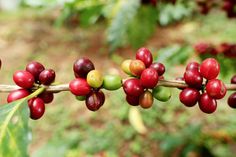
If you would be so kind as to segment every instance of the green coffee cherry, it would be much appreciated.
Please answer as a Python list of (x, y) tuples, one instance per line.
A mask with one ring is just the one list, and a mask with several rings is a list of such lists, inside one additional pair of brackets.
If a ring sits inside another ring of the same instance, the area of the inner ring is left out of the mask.
[(160, 101), (164, 102), (168, 101), (171, 97), (171, 92), (169, 88), (158, 86), (159, 87), (155, 87), (152, 92), (154, 98), (155, 98)]
[(122, 85), (122, 80), (120, 76), (118, 75), (106, 75), (104, 78), (103, 84), (103, 88), (109, 90), (115, 90), (119, 89)]
[(86, 96), (76, 96), (76, 99), (79, 101), (84, 101), (86, 98)]
[(89, 72), (87, 76), (87, 82), (90, 86), (94, 88), (98, 88), (102, 86), (103, 82), (103, 78), (101, 73), (97, 70), (93, 70)]

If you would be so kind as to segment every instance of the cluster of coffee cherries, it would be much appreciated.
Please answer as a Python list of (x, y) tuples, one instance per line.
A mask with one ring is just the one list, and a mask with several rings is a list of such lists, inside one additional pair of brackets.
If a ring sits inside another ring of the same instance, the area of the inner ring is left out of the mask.
[(223, 54), (226, 57), (231, 58), (235, 58), (236, 56), (236, 44), (228, 43), (222, 43), (218, 45), (215, 46), (215, 45), (205, 42), (201, 42), (196, 44), (195, 43), (194, 48), (196, 53), (200, 55), (204, 55), (209, 54), (215, 56), (219, 54)]
[(92, 111), (96, 111), (104, 104), (105, 100), (105, 96), (101, 89), (102, 88), (106, 89), (107, 90), (115, 90), (119, 89), (122, 85), (122, 80), (120, 76), (116, 75), (107, 75), (103, 77), (103, 76), (97, 69), (96, 71), (93, 62), (87, 58), (82, 58), (75, 61), (73, 67), (74, 74), (76, 78), (69, 83), (69, 88), (72, 94), (76, 96), (77, 100), (84, 101), (85, 99), (85, 103), (88, 109)]
[[(50, 69), (45, 69), (45, 68), (41, 63), (35, 61), (29, 62), (26, 66), (25, 70), (20, 70), (16, 71), (13, 75), (13, 79), (16, 85), (22, 88), (15, 90), (11, 92), (10, 92), (7, 98), (7, 102), (9, 103), (14, 101), (25, 97), (29, 95), (33, 92), (32, 89), (34, 86), (38, 86), (42, 84), (46, 86), (47, 86), (54, 82), (55, 78), (55, 74), (54, 70)], [(41, 118), (43, 115), (45, 111), (45, 104), (50, 103), (52, 102), (53, 98), (54, 98), (53, 93), (48, 92), (44, 92), (42, 93), (36, 97), (32, 98), (28, 100), (28, 104), (30, 112), (30, 117), (35, 120)]]
[[(233, 92), (229, 97), (227, 103), (228, 101), (228, 105), (233, 108), (236, 108), (236, 92)], [(231, 84), (236, 84), (236, 75), (234, 75), (231, 79)]]
[(126, 99), (129, 104), (135, 106), (139, 105), (143, 108), (149, 108), (152, 106), (153, 102), (153, 97), (157, 98), (159, 100), (166, 101), (170, 98), (170, 94), (163, 96), (163, 91), (161, 87), (160, 88), (156, 87), (159, 79), (163, 78), (162, 74), (163, 75), (165, 71), (165, 67), (162, 63), (154, 62), (153, 64), (153, 58), (151, 52), (146, 48), (141, 48), (137, 51), (136, 55), (136, 59), (134, 60), (129, 59), (122, 62), (121, 67), (123, 71), (127, 74), (131, 76), (131, 78), (126, 79), (123, 83), (123, 88), (126, 95)]
[[(188, 86), (188, 87), (184, 89), (180, 92), (179, 97), (180, 101), (187, 107), (191, 107), (197, 104), (197, 102), (198, 102), (200, 110), (205, 113), (212, 113), (216, 110), (217, 106), (217, 99), (222, 99), (226, 94), (227, 90), (225, 85), (221, 80), (217, 79), (217, 77), (220, 71), (220, 66), (216, 59), (211, 58), (207, 58), (209, 59), (206, 59), (200, 64), (196, 62), (192, 62), (187, 65), (186, 70), (184, 74), (183, 80), (185, 81)], [(202, 92), (200, 95), (200, 91)]]

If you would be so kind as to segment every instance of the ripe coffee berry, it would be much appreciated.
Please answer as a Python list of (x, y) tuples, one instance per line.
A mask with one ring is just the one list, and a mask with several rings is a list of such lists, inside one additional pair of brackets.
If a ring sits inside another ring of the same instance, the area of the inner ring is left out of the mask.
[(158, 76), (162, 76), (165, 72), (165, 67), (162, 63), (154, 62), (156, 63), (152, 63), (149, 68), (153, 68), (154, 69), (158, 72)]
[(54, 70), (50, 69), (45, 69), (47, 70), (44, 70), (40, 73), (39, 78), (40, 83), (44, 84), (45, 85), (49, 85), (53, 82), (54, 82), (56, 75)]
[(148, 91), (146, 91), (141, 95), (140, 95), (139, 99), (139, 103), (141, 107), (146, 109), (151, 107), (153, 104), (153, 97), (151, 92), (147, 90)]
[(26, 71), (30, 72), (34, 77), (36, 82), (39, 78), (39, 74), (44, 70), (45, 70), (44, 66), (40, 63), (35, 61), (31, 61), (33, 62), (28, 63), (26, 67)]
[(18, 70), (20, 71), (16, 71), (13, 76), (13, 79), (16, 84), (17, 85), (23, 88), (29, 89), (27, 88), (32, 88), (35, 80), (33, 75), (29, 72), (24, 70)]
[(210, 58), (206, 59), (201, 63), (200, 68), (200, 72), (201, 76), (202, 76), (207, 79), (209, 80), (213, 79), (217, 77), (220, 71), (220, 66), (218, 62), (218, 61), (213, 58)]
[(190, 107), (194, 106), (198, 101), (200, 97), (200, 95), (199, 91), (193, 88), (185, 88), (184, 90), (180, 92), (179, 97), (180, 100), (185, 106)]
[(217, 104), (216, 100), (210, 97), (207, 93), (203, 93), (200, 97), (199, 102), (199, 107), (202, 112), (210, 114), (211, 113), (215, 112), (216, 108), (217, 108)]
[(229, 106), (233, 108), (236, 108), (236, 92), (233, 93), (229, 96), (228, 101), (227, 101)]
[(136, 55), (136, 59), (138, 60), (140, 60), (146, 65), (144, 66), (148, 67), (152, 64), (153, 58), (151, 52), (146, 48), (141, 48), (137, 51)]
[(96, 69), (95, 68), (94, 65), (91, 60), (90, 60), (87, 58), (83, 58), (76, 60), (74, 63), (73, 68), (75, 76), (78, 77), (86, 78), (88, 73), (92, 70)]
[(127, 95), (139, 97), (144, 91), (142, 84), (141, 86), (141, 81), (139, 79), (134, 78), (126, 80), (123, 84), (123, 88), (125, 92)]
[(7, 98), (7, 102), (9, 103), (25, 97), (29, 95), (30, 94), (29, 91), (28, 91), (24, 89), (19, 89), (15, 90), (9, 93)]
[(32, 98), (32, 99), (28, 101), (28, 105), (30, 110), (30, 115), (31, 119), (36, 120), (42, 117), (45, 111), (45, 105), (42, 99), (40, 98)]
[(158, 74), (156, 70), (152, 68), (148, 68), (144, 70), (141, 75), (140, 80), (143, 87), (152, 89), (153, 88), (157, 85), (158, 81)]
[(139, 104), (139, 97), (134, 96), (126, 95), (126, 100), (128, 103), (129, 104), (133, 106), (138, 106)]
[(231, 79), (231, 84), (236, 84), (236, 75), (234, 75)]
[(81, 78), (77, 78), (73, 80), (69, 83), (70, 92), (71, 91), (74, 95), (79, 96), (84, 96), (90, 93), (91, 89), (91, 88), (85, 79)]
[(196, 62), (190, 62), (186, 67), (186, 71), (191, 70), (197, 70), (198, 72), (200, 65), (200, 64)]
[(142, 72), (145, 68), (145, 64), (140, 60), (132, 60), (129, 67), (131, 72), (134, 76), (140, 76)]
[(212, 79), (211, 81), (210, 79), (206, 86), (206, 91), (208, 95), (215, 99), (219, 99), (223, 98), (226, 94), (227, 90), (226, 87), (222, 81), (217, 79)]
[(40, 98), (44, 101), (45, 104), (51, 103), (53, 101), (54, 97), (53, 93), (51, 92), (44, 92), (39, 95), (37, 96)]
[(88, 95), (86, 97), (86, 104), (87, 108), (91, 111), (96, 111), (103, 105), (105, 100), (105, 96), (103, 92), (101, 91), (93, 91)]
[(185, 72), (184, 75), (184, 79), (187, 84), (191, 87), (199, 89), (201, 89), (202, 85), (203, 79), (199, 72), (195, 70), (189, 70)]

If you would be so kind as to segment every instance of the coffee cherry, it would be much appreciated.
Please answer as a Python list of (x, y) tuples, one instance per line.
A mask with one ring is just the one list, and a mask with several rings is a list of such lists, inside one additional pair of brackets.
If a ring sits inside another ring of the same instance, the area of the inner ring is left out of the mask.
[(50, 69), (45, 69), (47, 70), (44, 70), (40, 73), (39, 78), (40, 83), (44, 84), (45, 85), (49, 85), (53, 82), (54, 82), (56, 75), (54, 70)]
[(236, 75), (234, 75), (231, 79), (231, 84), (236, 84)]
[(28, 63), (26, 67), (26, 71), (30, 72), (34, 77), (36, 82), (38, 79), (39, 81), (39, 74), (44, 70), (45, 70), (44, 66), (40, 63), (35, 61), (31, 61), (33, 62)]
[(220, 71), (220, 66), (218, 62), (218, 61), (213, 58), (207, 58), (209, 59), (205, 59), (200, 66), (200, 72), (201, 76), (202, 76), (207, 79), (209, 80), (213, 79), (217, 77)]
[(194, 106), (198, 101), (200, 97), (200, 95), (199, 91), (193, 88), (185, 88), (184, 90), (180, 92), (179, 97), (180, 100), (185, 106), (190, 107)]
[(171, 97), (171, 90), (169, 88), (158, 86), (159, 87), (155, 87), (152, 92), (153, 97), (160, 101), (165, 102), (167, 102)]
[(13, 91), (12, 91), (8, 94), (7, 101), (9, 103), (25, 97), (29, 95), (30, 94), (29, 91), (28, 91), (24, 89), (18, 89)]
[(165, 67), (162, 63), (154, 62), (156, 63), (152, 63), (149, 68), (153, 68), (154, 69), (158, 72), (158, 76), (162, 76), (165, 72)]
[(82, 101), (86, 100), (86, 96), (76, 96), (76, 98), (78, 101)]
[(71, 92), (72, 93), (77, 96), (84, 96), (90, 93), (91, 89), (91, 88), (85, 79), (81, 78), (77, 78), (73, 80), (69, 83), (69, 88)]
[(129, 60), (124, 60), (121, 65), (121, 68), (126, 74), (131, 75), (132, 75), (132, 74), (130, 70), (130, 64), (132, 60), (128, 59)]
[(93, 111), (97, 111), (103, 104), (105, 100), (105, 96), (103, 92), (102, 91), (96, 92), (98, 91), (93, 91), (87, 96), (86, 97), (86, 105), (89, 110)]
[(142, 72), (145, 68), (145, 64), (140, 60), (132, 60), (130, 64), (130, 67), (129, 67), (132, 74), (132, 75), (136, 76), (140, 76)]
[(51, 92), (44, 92), (40, 94), (37, 96), (43, 100), (45, 104), (51, 103), (53, 101), (54, 97), (53, 93)]
[(32, 99), (28, 101), (28, 105), (30, 110), (30, 115), (31, 119), (36, 120), (42, 117), (45, 111), (45, 106), (44, 101), (40, 98), (32, 98)]
[(94, 88), (98, 88), (102, 86), (103, 82), (103, 78), (101, 73), (97, 70), (93, 70), (89, 72), (87, 76), (87, 81), (90, 86)]
[(96, 69), (95, 68), (94, 65), (91, 60), (90, 60), (87, 58), (82, 58), (77, 60), (76, 60), (73, 65), (73, 68), (75, 76), (78, 77), (86, 78), (88, 73), (92, 70)]
[(184, 79), (186, 83), (187, 84), (191, 87), (199, 89), (201, 89), (202, 85), (203, 79), (199, 72), (195, 70), (189, 70), (185, 72), (184, 75)]
[(126, 80), (123, 84), (123, 88), (125, 92), (127, 95), (139, 97), (144, 91), (144, 90), (139, 79), (134, 78)]
[(217, 104), (216, 100), (210, 97), (207, 93), (203, 93), (200, 97), (199, 102), (199, 107), (202, 112), (210, 114), (211, 113), (215, 112), (216, 108), (217, 108)]
[(152, 68), (148, 68), (144, 70), (143, 71), (140, 78), (141, 83), (143, 87), (147, 88), (151, 88), (151, 89), (155, 87), (157, 85), (158, 81), (158, 74), (156, 70)]
[(225, 85), (221, 80), (215, 79), (211, 79), (213, 80), (209, 80), (206, 86), (206, 91), (209, 96), (215, 99), (219, 99), (223, 98), (226, 94), (227, 90)]
[(103, 88), (104, 88), (108, 90), (115, 90), (119, 89), (122, 85), (122, 78), (118, 75), (106, 75), (105, 77), (104, 75)]
[(140, 95), (139, 99), (139, 103), (141, 107), (146, 109), (151, 107), (153, 104), (153, 97), (151, 92), (147, 90), (148, 91), (146, 91), (141, 95)]
[(30, 73), (28, 71), (22, 70), (18, 70), (20, 71), (16, 71), (13, 76), (13, 79), (16, 84), (17, 85), (23, 88), (29, 89), (27, 88), (32, 88), (35, 80), (34, 81), (34, 76)]
[(227, 101), (229, 106), (233, 108), (236, 108), (236, 92), (233, 93), (229, 96), (228, 101)]
[(139, 97), (134, 96), (126, 95), (126, 100), (128, 103), (129, 104), (133, 106), (138, 106), (139, 104)]
[(153, 58), (151, 52), (146, 48), (141, 48), (137, 51), (136, 55), (136, 59), (138, 60), (140, 60), (146, 65), (144, 66), (148, 67), (152, 64)]
[(196, 62), (190, 62), (186, 67), (186, 71), (191, 70), (197, 70), (198, 72), (200, 65), (200, 64)]

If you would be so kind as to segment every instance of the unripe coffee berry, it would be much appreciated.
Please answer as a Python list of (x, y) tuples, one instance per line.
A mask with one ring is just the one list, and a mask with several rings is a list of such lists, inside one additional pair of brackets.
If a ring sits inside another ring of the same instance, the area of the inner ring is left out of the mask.
[(158, 100), (163, 102), (167, 102), (171, 97), (171, 91), (170, 89), (166, 87), (158, 86), (159, 87), (155, 87), (152, 92), (153, 97)]
[(129, 60), (124, 60), (121, 65), (121, 68), (126, 74), (131, 75), (132, 75), (132, 74), (130, 70), (130, 64), (132, 60), (128, 59)]
[(130, 64), (130, 67), (129, 67), (132, 74), (132, 75), (136, 76), (140, 76), (143, 70), (146, 68), (144, 63), (140, 60), (132, 60)]
[(101, 86), (105, 89), (110, 90), (115, 90), (119, 89), (122, 85), (122, 78), (118, 75), (107, 75), (105, 76), (104, 77), (103, 86)]
[(87, 81), (90, 86), (94, 88), (98, 88), (102, 86), (103, 82), (103, 77), (101, 73), (97, 70), (93, 70), (89, 72), (87, 76)]
[(151, 92), (147, 90), (148, 91), (146, 91), (141, 95), (140, 95), (139, 99), (139, 103), (141, 107), (145, 109), (150, 108), (153, 104), (153, 100), (154, 102), (153, 97)]

